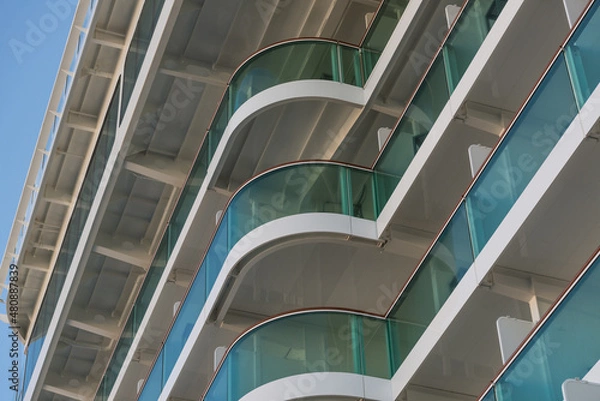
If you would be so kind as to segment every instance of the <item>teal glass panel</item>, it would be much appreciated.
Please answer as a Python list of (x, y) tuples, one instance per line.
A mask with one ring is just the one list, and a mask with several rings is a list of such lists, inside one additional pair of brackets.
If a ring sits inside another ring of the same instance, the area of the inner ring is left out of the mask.
[(121, 109), (121, 116), (123, 116), (127, 107), (133, 91), (134, 86), (140, 71), (161, 11), (165, 0), (148, 0), (145, 1), (125, 60), (123, 75), (123, 89)]
[(204, 142), (207, 142), (208, 148), (208, 165), (210, 162), (214, 156), (217, 147), (222, 137), (233, 112), (231, 109), (231, 87), (228, 88), (223, 97), (215, 115), (206, 138)]
[(600, 333), (600, 311), (598, 307), (598, 294), (600, 290), (600, 262), (596, 261), (554, 312), (496, 383), (496, 395), (499, 401), (513, 401), (522, 400), (551, 401), (562, 400), (561, 384), (567, 379), (584, 377), (600, 358), (600, 343), (594, 333)]
[(173, 230), (173, 235), (175, 242), (179, 236), (194, 202), (196, 198), (207, 172), (209, 161), (208, 155), (209, 151), (208, 146), (208, 141), (204, 141), (190, 172), (176, 206), (173, 212), (169, 225)]
[(523, 111), (514, 124), (509, 134), (499, 147), (467, 196), (467, 204), (473, 239), (473, 247), (477, 256), (503, 219), (574, 118), (577, 109), (563, 55), (559, 57), (556, 61)]
[(227, 401), (231, 399), (228, 389), (228, 385), (230, 382), (228, 373), (230, 369), (228, 359), (223, 364), (219, 370), (217, 375), (211, 385), (210, 389), (204, 398), (204, 401)]
[(376, 172), (398, 177), (403, 175), (431, 129), (449, 98), (448, 86), (446, 81), (442, 57), (438, 56), (421, 85), (396, 128), (375, 167)]
[(152, 263), (148, 274), (145, 279), (135, 304), (134, 305), (134, 309), (135, 313), (130, 316), (130, 319), (133, 319), (133, 326), (136, 332), (140, 325), (146, 311), (154, 294), (154, 291), (159, 282), (167, 262), (169, 254), (169, 245), (167, 241), (163, 241), (159, 246)]
[(494, 392), (494, 388), (491, 388), (482, 399), (481, 401), (497, 401)]
[(368, 376), (390, 379), (391, 375), (390, 344), (389, 340), (388, 325), (386, 320), (367, 317), (362, 317), (362, 352), (364, 361), (363, 362), (364, 368), (362, 373)]
[(376, 215), (379, 216), (385, 206), (392, 195), (393, 192), (397, 186), (401, 178), (401, 177), (393, 174), (389, 174), (375, 171), (373, 175), (375, 190), (376, 211)]
[(229, 224), (232, 228), (229, 236), (232, 245), (253, 229), (275, 219), (300, 213), (323, 212), (349, 214), (351, 205), (348, 196), (347, 169), (336, 165), (302, 164), (273, 171), (261, 176), (239, 191), (227, 210), (230, 217)]
[(350, 195), (351, 197), (351, 211), (352, 216), (372, 220), (374, 220), (378, 214), (376, 208), (377, 203), (373, 175), (371, 171), (363, 171), (356, 169), (348, 169), (351, 189)]
[[(293, 375), (309, 373), (336, 372), (358, 373), (362, 372), (361, 349), (362, 335), (360, 331), (361, 319), (349, 314), (329, 312), (319, 312), (291, 316), (267, 323), (244, 335), (231, 349), (208, 392), (206, 400), (238, 400), (252, 390), (266, 383)], [(228, 398), (222, 398), (225, 393)], [(299, 390), (289, 389), (293, 392)]]
[(565, 49), (566, 54), (572, 76), (573, 84), (577, 95), (579, 107), (582, 107), (600, 81), (600, 70), (597, 65), (600, 65), (600, 53), (598, 45), (598, 32), (600, 29), (600, 4), (595, 2), (568, 43)]
[(506, 2), (498, 0), (475, 0), (468, 3), (455, 27), (450, 34), (443, 50), (445, 64), (451, 93), (453, 91), (477, 52)]
[(230, 84), (232, 100), (232, 112), (236, 111), (240, 106), (253, 96), (267, 89), (279, 84), (300, 80), (312, 79), (329, 80), (357, 85), (362, 84), (360, 65), (357, 61), (359, 56), (359, 50), (351, 47), (325, 41), (296, 41), (275, 46), (260, 53), (241, 67), (236, 73)]
[(369, 77), (374, 67), (391, 36), (407, 6), (409, 0), (390, 0), (383, 2), (380, 9), (375, 16), (370, 28), (362, 44), (364, 69), (365, 73), (365, 78)]
[(229, 213), (225, 213), (222, 218), (218, 229), (212, 240), (211, 244), (205, 258), (203, 265), (206, 269), (207, 275), (208, 293), (216, 281), (219, 274), (230, 249), (228, 242), (228, 217)]
[(361, 62), (361, 55), (358, 49), (352, 47), (342, 46), (338, 46), (339, 58), (339, 62), (341, 73), (341, 77), (340, 81), (347, 84), (357, 86), (364, 86), (364, 80), (362, 75)]
[(399, 348), (394, 350), (395, 370), (413, 347), (422, 333), (434, 318), (473, 262), (473, 254), (471, 248), (467, 217), (463, 203), (456, 212), (422, 263), (417, 272), (405, 289), (390, 316), (395, 321), (394, 328), (397, 332)]
[(169, 377), (164, 374), (163, 370), (164, 354), (162, 350), (158, 356), (155, 362), (154, 367), (147, 378), (144, 386), (143, 390), (137, 400), (138, 401), (153, 401), (157, 400), (161, 392), (164, 385), (164, 380)]

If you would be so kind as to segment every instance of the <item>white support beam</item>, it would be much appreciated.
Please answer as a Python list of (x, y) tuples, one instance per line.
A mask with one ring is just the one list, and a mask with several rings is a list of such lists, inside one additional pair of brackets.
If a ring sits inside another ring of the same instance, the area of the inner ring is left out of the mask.
[(97, 128), (98, 122), (98, 117), (91, 115), (72, 110), (68, 110), (66, 123), (68, 127), (84, 131), (91, 132), (95, 132)]
[(388, 103), (374, 103), (371, 108), (374, 111), (396, 118), (399, 118), (404, 109), (405, 105), (399, 103), (393, 102)]
[(50, 267), (49, 262), (24, 262), (19, 265), (19, 269), (27, 269), (41, 272), (46, 273), (49, 271)]
[(163, 156), (154, 154), (136, 154), (126, 160), (124, 167), (130, 171), (169, 185), (180, 188), (185, 184), (189, 164)]
[(467, 101), (463, 105), (458, 113), (456, 118), (465, 124), (482, 131), (490, 133), (494, 135), (500, 136), (511, 121), (515, 113), (510, 111), (494, 107), (479, 103)]
[(65, 206), (70, 206), (72, 203), (72, 199), (73, 197), (71, 193), (64, 191), (57, 190), (48, 186), (46, 186), (42, 194), (42, 199), (49, 203), (57, 204)]
[(174, 268), (171, 272), (169, 278), (169, 282), (173, 283), (178, 286), (183, 288), (187, 288), (193, 277), (193, 272), (189, 270)]
[(132, 239), (124, 238), (118, 238), (99, 235), (93, 250), (95, 253), (136, 266), (146, 271), (149, 267), (152, 259), (148, 248), (139, 244), (139, 242)]
[(95, 68), (84, 68), (84, 72), (85, 74), (90, 76), (94, 76), (107, 79), (113, 79), (114, 75), (115, 75), (114, 72), (104, 71), (99, 70), (101, 69)]
[(378, 7), (378, 6), (380, 2), (379, 0), (353, 0), (354, 3), (361, 4), (373, 7), (375, 8)]
[(49, 372), (46, 378), (46, 381), (43, 387), (44, 390), (70, 399), (82, 401), (89, 401), (92, 397), (96, 389), (81, 380), (81, 379), (65, 377), (57, 374), (53, 372)]
[(100, 45), (117, 49), (121, 50), (124, 49), (125, 43), (125, 35), (118, 33), (98, 28), (95, 28), (93, 35), (93, 42)]
[(72, 327), (113, 340), (117, 340), (119, 336), (120, 332), (117, 319), (113, 318), (107, 313), (85, 310), (80, 308), (74, 307), (69, 314), (66, 324)]
[(215, 70), (212, 65), (196, 61), (183, 58), (165, 57), (159, 69), (159, 73), (179, 78), (187, 79), (198, 82), (204, 83), (209, 85), (224, 86), (227, 84), (233, 71), (220, 69), (221, 70)]
[(32, 244), (31, 242), (31, 246), (38, 249), (46, 250), (50, 252), (54, 252), (57, 245), (45, 244), (38, 242), (33, 242)]
[(150, 367), (152, 366), (158, 350), (154, 349), (144, 348), (138, 348), (135, 352), (132, 360), (144, 366)]

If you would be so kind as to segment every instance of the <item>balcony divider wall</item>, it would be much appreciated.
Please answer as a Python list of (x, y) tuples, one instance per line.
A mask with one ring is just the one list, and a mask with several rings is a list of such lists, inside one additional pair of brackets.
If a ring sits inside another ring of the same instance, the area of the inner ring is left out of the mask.
[(486, 394), (480, 400), (485, 401), (523, 401), (527, 400), (546, 401), (563, 400), (561, 385), (568, 379), (583, 378), (600, 359), (600, 343), (593, 334), (600, 332), (600, 312), (598, 308), (598, 293), (600, 289), (600, 260), (596, 254), (596, 259), (581, 275), (574, 285), (528, 340), (526, 344), (511, 361)]

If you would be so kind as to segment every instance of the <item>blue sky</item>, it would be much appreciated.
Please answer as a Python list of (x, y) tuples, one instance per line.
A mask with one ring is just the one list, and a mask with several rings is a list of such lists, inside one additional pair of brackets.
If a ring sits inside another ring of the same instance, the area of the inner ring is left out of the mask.
[[(72, 0), (3, 0), (0, 15), (0, 153), (0, 183), (2, 190), (0, 198), (0, 248), (4, 251), (33, 152), (55, 80), (75, 8)], [(5, 373), (10, 363), (8, 338), (9, 330), (4, 324), (0, 322), (0, 371)], [(13, 394), (9, 389), (8, 374), (0, 374), (0, 399), (7, 400), (12, 399)], [(0, 313), (6, 313), (2, 304)]]

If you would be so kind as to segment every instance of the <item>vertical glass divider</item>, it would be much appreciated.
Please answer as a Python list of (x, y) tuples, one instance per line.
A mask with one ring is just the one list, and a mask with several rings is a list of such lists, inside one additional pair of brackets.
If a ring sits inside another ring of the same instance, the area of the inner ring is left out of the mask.
[(578, 74), (572, 69), (576, 69), (578, 64), (581, 64), (579, 55), (573, 45), (571, 45), (562, 49), (561, 53), (565, 59), (565, 61), (567, 72), (576, 101), (577, 107), (580, 112), (585, 102), (586, 96), (583, 95), (583, 88), (588, 86), (587, 81), (582, 84), (581, 80), (586, 81), (585, 74)]
[(343, 80), (342, 74), (339, 61), (339, 53), (338, 46), (337, 44), (331, 47), (330, 48), (330, 56), (332, 69), (332, 73), (333, 77), (332, 78), (334, 82), (342, 82)]
[(354, 369), (354, 373), (361, 374), (365, 375), (364, 362), (364, 356), (362, 351), (364, 348), (362, 343), (363, 337), (361, 321), (359, 315), (351, 315), (350, 318), (351, 344), (354, 345), (350, 347), (352, 353)]
[(348, 181), (349, 177), (348, 178), (349, 171), (344, 168), (339, 169), (340, 188), (340, 192), (341, 210), (342, 214), (347, 215), (353, 215), (353, 211), (351, 208), (353, 202), (352, 197), (351, 189)]

